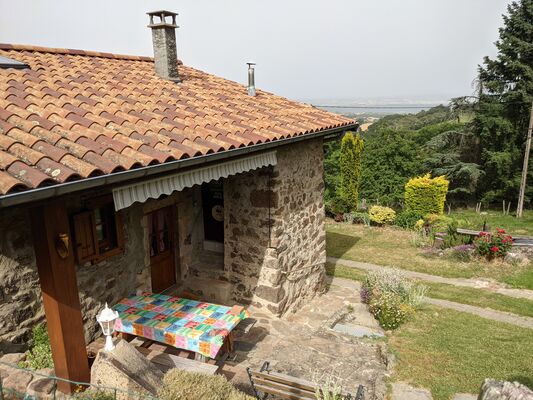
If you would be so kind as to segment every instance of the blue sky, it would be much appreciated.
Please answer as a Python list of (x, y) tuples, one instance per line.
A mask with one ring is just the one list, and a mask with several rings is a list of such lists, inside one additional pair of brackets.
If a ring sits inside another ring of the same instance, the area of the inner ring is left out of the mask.
[(0, 42), (86, 49), (128, 54), (152, 55), (152, 46), (146, 11), (166, 9), (179, 13), (178, 55), (186, 64), (243, 83), (246, 79), (246, 60), (257, 61), (256, 85), (260, 88), (299, 100), (376, 98), (443, 99), (472, 92), (471, 83), (483, 55), (495, 55), (494, 45), (508, 1), (502, 0), (257, 0), (95, 0), (87, 1), (71, 0), (0, 0)]

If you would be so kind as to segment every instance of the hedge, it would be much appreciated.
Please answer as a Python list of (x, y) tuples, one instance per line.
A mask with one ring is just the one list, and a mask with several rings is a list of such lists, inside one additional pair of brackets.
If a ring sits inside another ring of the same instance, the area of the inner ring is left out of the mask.
[(444, 210), (444, 205), (449, 184), (449, 181), (442, 176), (431, 178), (429, 173), (423, 176), (410, 179), (405, 186), (405, 200), (406, 208), (422, 215), (435, 214), (442, 214)]

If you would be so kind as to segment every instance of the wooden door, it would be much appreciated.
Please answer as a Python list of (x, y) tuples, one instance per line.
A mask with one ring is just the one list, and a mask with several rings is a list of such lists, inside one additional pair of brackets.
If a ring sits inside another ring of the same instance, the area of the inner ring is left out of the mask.
[(160, 293), (172, 286), (176, 284), (176, 274), (174, 250), (174, 245), (173, 241), (174, 237), (174, 223), (172, 207), (167, 207), (151, 212), (148, 216), (148, 233), (151, 273), (152, 291), (155, 293)]

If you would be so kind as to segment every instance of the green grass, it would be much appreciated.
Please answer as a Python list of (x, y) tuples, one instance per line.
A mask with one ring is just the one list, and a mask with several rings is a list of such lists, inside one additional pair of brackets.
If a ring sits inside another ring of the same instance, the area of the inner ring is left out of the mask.
[(531, 268), (514, 275), (509, 276), (504, 279), (504, 282), (516, 288), (529, 289), (533, 290), (533, 268)]
[[(503, 311), (529, 317), (533, 317), (533, 301), (526, 299), (515, 298), (479, 289), (464, 287), (458, 287), (451, 285), (438, 283), (424, 282), (420, 282), (429, 288), (428, 297), (447, 300), (484, 308), (491, 308), (495, 310)], [(335, 265), (327, 263), (326, 268), (327, 275), (343, 278), (362, 281), (366, 275), (366, 271), (341, 265)]]
[(517, 219), (514, 215), (505, 215), (500, 211), (490, 210), (485, 212), (487, 214), (478, 214), (472, 210), (459, 210), (461, 209), (451, 212), (450, 217), (457, 219), (459, 223), (459, 227), (480, 230), (482, 227), (485, 220), (491, 229), (502, 228), (512, 234), (519, 235), (533, 236), (533, 210), (525, 210), (521, 219)]
[(397, 357), (394, 379), (409, 382), (417, 386), (425, 387), (431, 390), (434, 400), (449, 400), (453, 394), (462, 392), (477, 393), (484, 379), (488, 377), (510, 381), (518, 381), (533, 389), (533, 330), (518, 327), (485, 319), (465, 313), (428, 306), (416, 314), (410, 321), (389, 336), (389, 347)]
[[(518, 284), (522, 287), (533, 287), (533, 263), (526, 267), (521, 267), (501, 262), (497, 260), (490, 262), (483, 259), (475, 259), (469, 262), (460, 262), (447, 257), (440, 257), (426, 252), (413, 244), (413, 232), (394, 227), (366, 227), (362, 225), (339, 223), (328, 220), (326, 227), (327, 233), (327, 254), (330, 256), (386, 266), (391, 266), (446, 277), (468, 278), (483, 277), (491, 278), (514, 285)], [(513, 282), (512, 277), (516, 277)]]

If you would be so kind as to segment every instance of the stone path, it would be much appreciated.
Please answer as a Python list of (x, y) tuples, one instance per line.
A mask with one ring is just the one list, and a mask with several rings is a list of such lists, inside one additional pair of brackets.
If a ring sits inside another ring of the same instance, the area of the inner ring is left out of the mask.
[(531, 329), (533, 329), (533, 318), (521, 316), (507, 312), (492, 310), (494, 309), (478, 307), (450, 301), (438, 299), (428, 298), (426, 302), (445, 308), (453, 309), (458, 311), (470, 313), (484, 318), (496, 321), (508, 323), (513, 325)]
[[(427, 302), (434, 305), (445, 308), (453, 309), (458, 311), (470, 313), (478, 316), (484, 318), (500, 322), (508, 323), (513, 325), (531, 329), (533, 329), (533, 318), (529, 317), (521, 316), (511, 313), (485, 308), (473, 306), (455, 302), (439, 299), (427, 298)], [(334, 281), (338, 284), (342, 281), (348, 281), (353, 282), (359, 285), (359, 283), (352, 280), (341, 278), (334, 278)], [(339, 260), (337, 264), (344, 265), (344, 262), (350, 260)]]
[(298, 312), (279, 318), (273, 318), (259, 308), (250, 307), (249, 312), (258, 321), (250, 331), (235, 338), (236, 356), (234, 360), (226, 362), (222, 371), (237, 387), (249, 392), (249, 384), (244, 367), (260, 368), (264, 361), (269, 361), (273, 370), (313, 382), (322, 381), (330, 375), (339, 380), (346, 392), (355, 393), (358, 384), (365, 385), (365, 400), (384, 399), (386, 392), (385, 378), (391, 373), (388, 353), (384, 341), (368, 338), (359, 338), (330, 329), (340, 320), (343, 324), (359, 327), (364, 327), (373, 332), (382, 332), (377, 322), (367, 310), (366, 306), (360, 302), (356, 282), (345, 280), (333, 280), (327, 292), (309, 301)]
[[(533, 300), (533, 290), (507, 288), (502, 283), (487, 279), (449, 278), (413, 271), (406, 270), (402, 269), (406, 276), (411, 278), (430, 282), (446, 284), (462, 287), (467, 287), (485, 290), (511, 297)], [(329, 263), (342, 265), (348, 267), (366, 270), (367, 271), (376, 271), (390, 269), (390, 267), (344, 259), (330, 257), (326, 257)]]
[[(401, 382), (392, 383), (392, 393), (391, 400), (433, 400), (432, 396), (429, 390), (424, 388), (416, 388), (408, 384)], [(453, 396), (451, 400), (477, 400), (478, 396), (473, 394), (462, 393), (458, 393)]]

